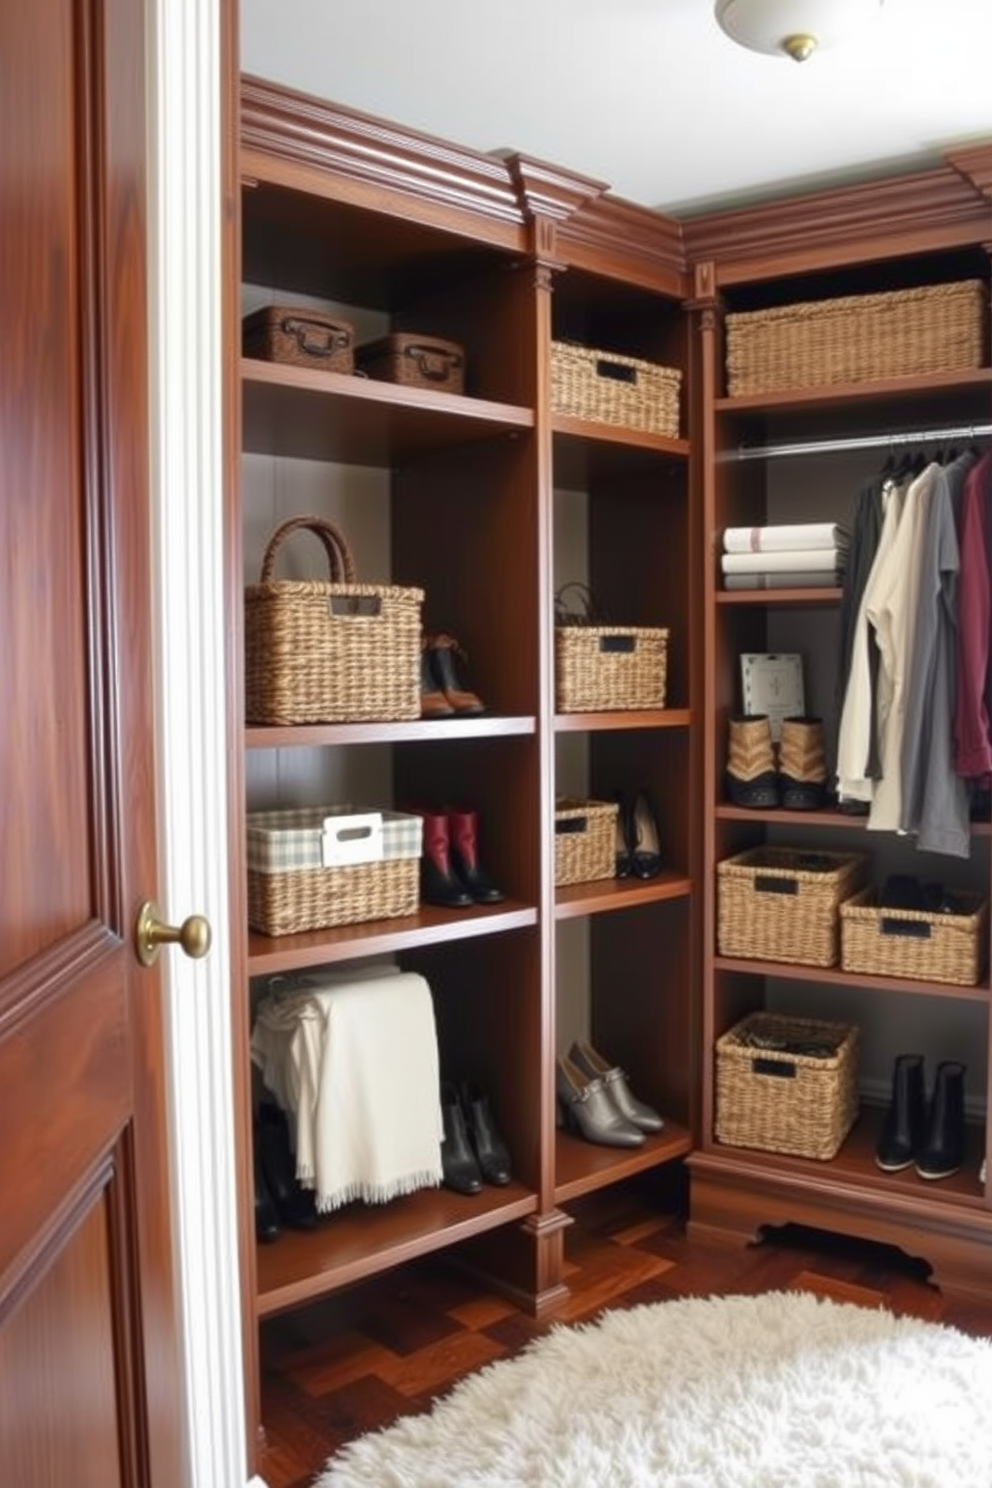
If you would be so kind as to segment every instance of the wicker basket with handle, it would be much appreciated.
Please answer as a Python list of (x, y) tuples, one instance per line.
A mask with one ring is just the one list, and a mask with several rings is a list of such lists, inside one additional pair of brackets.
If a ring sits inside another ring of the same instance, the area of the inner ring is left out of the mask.
[[(249, 723), (277, 725), (373, 720), (382, 722), (420, 717), (420, 661), (422, 588), (356, 583), (352, 556), (345, 538), (333, 524), (317, 516), (300, 516), (283, 523), (271, 536), (264, 555), (259, 582), (245, 589), (245, 714)], [(272, 577), (277, 554), (292, 533), (306, 530), (323, 543), (331, 580), (277, 580)]]
[(668, 629), (664, 627), (627, 626), (602, 623), (591, 591), (584, 584), (575, 582), (563, 585), (556, 596), (555, 659), (556, 708), (559, 713), (663, 709), (666, 702)]

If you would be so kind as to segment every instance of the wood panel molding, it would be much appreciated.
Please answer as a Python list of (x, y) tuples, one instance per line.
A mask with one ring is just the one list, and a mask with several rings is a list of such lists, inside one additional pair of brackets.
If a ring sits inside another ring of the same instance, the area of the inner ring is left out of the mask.
[(951, 151), (947, 155), (948, 163), (957, 171), (992, 203), (992, 144), (982, 144), (974, 147)]
[(649, 208), (642, 207), (615, 196), (605, 195), (586, 203), (560, 227), (558, 241), (569, 264), (596, 270), (660, 292), (681, 295), (685, 294), (687, 262), (682, 225), (675, 220)]
[[(983, 177), (975, 177), (950, 164), (930, 170), (705, 215), (682, 224), (688, 260), (713, 260), (719, 283), (869, 260), (937, 247), (974, 243), (989, 231), (990, 215)], [(987, 149), (975, 151), (974, 167), (990, 173)]]
[(563, 223), (584, 205), (602, 196), (608, 189), (608, 184), (513, 151), (502, 150), (495, 152), (495, 157), (504, 161), (517, 191), (520, 208), (525, 219), (541, 216)]
[(34, 1237), (31, 1243), (8, 1261), (0, 1275), (0, 1328), (36, 1285), (43, 1281), (53, 1262), (75, 1234), (109, 1187), (114, 1177), (114, 1163), (112, 1154), (108, 1153), (80, 1184), (67, 1193), (57, 1211), (50, 1216), (43, 1230)]
[(523, 213), (509, 166), (497, 156), (475, 151), (249, 76), (241, 77), (241, 149), (279, 158), (296, 165), (317, 169), (370, 187), (392, 191), (513, 225), (523, 224)]

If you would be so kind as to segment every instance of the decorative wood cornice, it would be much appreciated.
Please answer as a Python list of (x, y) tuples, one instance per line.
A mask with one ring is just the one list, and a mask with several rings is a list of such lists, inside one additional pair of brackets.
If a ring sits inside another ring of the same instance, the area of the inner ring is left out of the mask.
[(863, 259), (976, 241), (992, 231), (990, 201), (963, 170), (947, 165), (929, 170), (697, 217), (682, 224), (688, 260), (713, 260), (720, 284), (775, 273), (786, 260), (792, 273), (798, 269), (824, 267)]
[(254, 77), (241, 77), (241, 143), (243, 152), (271, 156), (298, 166), (320, 169), (369, 187), (399, 192), (407, 196), (519, 226), (524, 217), (507, 163), (495, 155), (470, 150), (311, 96), (286, 89)]
[(525, 218), (544, 217), (560, 223), (572, 216), (583, 205), (600, 197), (608, 190), (608, 184), (516, 152), (500, 150), (494, 153), (494, 157), (504, 162), (516, 187), (519, 205)]
[(992, 203), (992, 144), (984, 144), (978, 146), (950, 151), (946, 156), (949, 165), (957, 171)]
[(687, 290), (686, 263), (681, 224), (654, 210), (638, 206), (621, 198), (606, 195), (588, 203), (561, 225), (558, 234), (559, 251), (569, 264), (622, 278), (649, 288), (681, 296)]

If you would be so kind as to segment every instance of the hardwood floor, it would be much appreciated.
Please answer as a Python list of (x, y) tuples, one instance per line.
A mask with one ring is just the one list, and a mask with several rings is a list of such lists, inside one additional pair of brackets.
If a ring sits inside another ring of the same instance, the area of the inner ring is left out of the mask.
[(953, 1325), (971, 1334), (992, 1337), (992, 1306), (949, 1301), (927, 1282), (922, 1266), (891, 1249), (788, 1226), (747, 1250), (729, 1250), (687, 1241), (677, 1205), (659, 1209), (657, 1198), (641, 1178), (572, 1207), (577, 1219), (566, 1235), (570, 1297), (554, 1317), (537, 1322), (498, 1294), (481, 1289), (442, 1257), (409, 1265), (322, 1303), (267, 1321), (262, 1332), (263, 1412), (268, 1444), (258, 1467), (270, 1488), (308, 1488), (328, 1457), (351, 1437), (381, 1427), (404, 1414), (424, 1410), (464, 1375), (495, 1360), (508, 1358), (555, 1322), (589, 1320), (606, 1307), (626, 1306), (692, 1295), (795, 1289)]

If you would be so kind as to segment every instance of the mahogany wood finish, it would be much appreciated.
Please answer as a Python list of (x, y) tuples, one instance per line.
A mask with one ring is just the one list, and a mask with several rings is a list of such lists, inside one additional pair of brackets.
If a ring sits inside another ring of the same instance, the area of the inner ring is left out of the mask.
[[(803, 1011), (805, 989), (838, 988), (871, 1000), (921, 997), (941, 1006), (984, 1006), (985, 1054), (989, 1053), (989, 980), (965, 987), (721, 957), (716, 938), (716, 864), (723, 856), (766, 840), (809, 846), (847, 841), (878, 850), (879, 840), (854, 832), (865, 823), (833, 812), (745, 812), (724, 801), (722, 775), (729, 715), (739, 709), (738, 652), (781, 648), (772, 642), (790, 617), (829, 636), (839, 623), (837, 591), (726, 592), (720, 589), (720, 533), (725, 526), (789, 520), (780, 504), (768, 519), (765, 462), (736, 460), (741, 446), (987, 422), (992, 411), (992, 383), (987, 326), (983, 367), (975, 371), (730, 399), (724, 391), (722, 322), (723, 312), (795, 300), (976, 276), (988, 283), (992, 220), (987, 192), (977, 182), (988, 179), (992, 149), (983, 145), (967, 161), (914, 175), (706, 217), (686, 225), (687, 251), (703, 260), (695, 266), (702, 388), (697, 440), (703, 452), (705, 643), (701, 1138), (688, 1162), (691, 1174), (690, 1237), (743, 1244), (767, 1226), (796, 1221), (892, 1244), (926, 1260), (945, 1292), (989, 1299), (992, 1197), (977, 1175), (989, 1138), (986, 1122), (969, 1130), (969, 1146), (962, 1172), (943, 1183), (925, 1183), (913, 1173), (884, 1176), (873, 1162), (881, 1111), (867, 1107), (835, 1160), (822, 1163), (730, 1148), (715, 1141), (713, 1047), (720, 1034), (768, 999)], [(989, 824), (977, 822), (971, 864), (958, 866), (989, 894)], [(926, 871), (904, 843), (900, 863), (905, 872), (935, 871), (930, 857)], [(832, 679), (819, 679), (821, 697), (832, 693)], [(894, 835), (885, 851), (900, 851)]]
[[(242, 972), (257, 978), (387, 953), (431, 981), (443, 1072), (479, 1082), (490, 1092), (514, 1161), (514, 1184), (474, 1202), (447, 1193), (414, 1195), (377, 1213), (355, 1207), (306, 1234), (260, 1248), (247, 1270), (246, 1317), (254, 1319), (335, 1293), (360, 1277), (455, 1243), (463, 1264), (481, 1269), (535, 1314), (563, 1303), (563, 1235), (571, 1217), (558, 1203), (679, 1160), (690, 1147), (694, 858), (691, 826), (697, 713), (692, 564), (697, 526), (689, 500), (690, 437), (687, 421), (672, 439), (552, 414), (550, 341), (568, 336), (688, 369), (690, 337), (681, 301), (689, 290), (678, 225), (606, 195), (604, 184), (517, 154), (483, 156), (247, 77), (241, 87), (240, 277), (284, 304), (300, 293), (388, 316), (390, 329), (429, 331), (466, 347), (466, 395), (459, 396), (231, 357), (241, 396), (241, 446), (248, 453), (373, 467), (387, 479), (392, 581), (425, 588), (424, 630), (453, 633), (466, 653), (466, 680), (487, 705), (481, 718), (240, 731), (253, 757), (300, 748), (331, 751), (388, 750), (394, 805), (465, 806), (478, 811), (487, 869), (509, 895), (504, 904), (458, 912), (423, 906), (414, 917), (275, 939), (249, 934)], [(673, 1122), (634, 1156), (555, 1135), (556, 925), (581, 917), (604, 953), (592, 956), (598, 1002), (632, 1009), (603, 1017), (647, 1094)], [(671, 626), (665, 709), (560, 717), (554, 710), (554, 592), (558, 522), (580, 531), (594, 587), (626, 623)], [(657, 803), (666, 871), (650, 882), (608, 880), (556, 890), (552, 876), (557, 753), (575, 735), (586, 736), (589, 791), (649, 787)], [(241, 1147), (250, 1150), (245, 980), (234, 985), (241, 1068)], [(608, 964), (628, 934), (644, 965), (615, 977)], [(232, 596), (243, 574), (237, 540), (232, 539)], [(240, 531), (243, 517), (235, 487), (228, 519)], [(252, 1226), (250, 1189), (243, 1194), (243, 1228)]]
[[(368, 746), (388, 755), (395, 804), (474, 806), (484, 827), (487, 865), (509, 893), (504, 904), (460, 912), (424, 908), (408, 919), (271, 940), (248, 935), (234, 988), (243, 1173), (250, 1153), (246, 979), (388, 954), (431, 980), (443, 1065), (490, 1087), (514, 1155), (515, 1184), (478, 1202), (421, 1194), (374, 1215), (355, 1209), (261, 1251), (245, 1265), (248, 1324), (282, 1311), (289, 1330), (346, 1305), (345, 1287), (437, 1250), (453, 1255), (530, 1314), (570, 1313), (568, 1239), (575, 1204), (601, 1199), (632, 1175), (659, 1180), (686, 1156), (694, 1178), (690, 1226), (737, 1244), (764, 1222), (804, 1219), (914, 1247), (919, 1233), (943, 1279), (975, 1285), (992, 1239), (990, 1202), (955, 1180), (937, 1196), (909, 1182), (886, 1188), (870, 1164), (870, 1119), (834, 1166), (779, 1161), (716, 1147), (713, 1136), (713, 1040), (783, 979), (900, 995), (895, 983), (716, 958), (713, 881), (719, 856), (774, 834), (822, 833), (837, 824), (830, 813), (741, 814), (722, 802), (726, 722), (736, 705), (738, 651), (765, 650), (781, 616), (816, 625), (836, 625), (839, 592), (724, 593), (717, 584), (720, 528), (763, 519), (767, 501), (762, 463), (735, 459), (742, 446), (989, 416), (992, 364), (972, 373), (736, 399), (725, 396), (723, 318), (726, 310), (950, 277), (988, 277), (990, 148), (964, 149), (928, 172), (679, 222), (612, 197), (605, 184), (511, 152), (481, 154), (247, 77), (240, 93), (240, 278), (282, 302), (302, 293), (387, 319), (391, 330), (429, 330), (466, 346), (465, 397), (238, 359), (233, 333), (231, 377), (240, 394), (241, 448), (250, 454), (356, 464), (383, 474), (394, 581), (425, 587), (425, 627), (457, 635), (487, 713), (454, 721), (240, 729), (240, 620), (232, 624), (233, 744), (260, 756), (302, 748), (342, 757)], [(558, 926), (577, 919), (588, 923), (591, 1039), (609, 1048), (668, 1119), (662, 1134), (631, 1155), (579, 1142), (555, 1127)], [(664, 709), (562, 716), (554, 705), (554, 591), (572, 578), (588, 578), (603, 609), (620, 622), (669, 626), (668, 693)], [(656, 803), (666, 868), (656, 881), (553, 885), (553, 801), (577, 744), (590, 796), (646, 788)], [(683, 369), (682, 420), (676, 438), (581, 421), (552, 410), (551, 342), (568, 338)], [(231, 603), (240, 611), (242, 512), (236, 481), (229, 502)], [(281, 1385), (259, 1398), (248, 1381), (251, 1423), (282, 1410)], [(988, 986), (927, 989), (937, 999), (988, 1002)], [(572, 550), (589, 554), (585, 574), (565, 572)], [(250, 1183), (242, 1193), (243, 1230), (252, 1231)], [(477, 1341), (465, 1346), (466, 1365), (489, 1355)], [(378, 1420), (403, 1407), (389, 1390)], [(241, 861), (240, 825), (232, 825), (233, 862)], [(261, 1327), (262, 1369), (275, 1331)]]
[(331, 1454), (357, 1435), (386, 1427), (402, 1416), (427, 1410), (470, 1372), (511, 1357), (553, 1325), (592, 1322), (601, 1311), (701, 1296), (802, 1290), (824, 1298), (952, 1326), (975, 1337), (992, 1337), (992, 1306), (988, 1301), (949, 1297), (925, 1279), (925, 1269), (890, 1247), (794, 1227), (769, 1232), (763, 1244), (737, 1247), (686, 1236), (679, 1220), (641, 1178), (574, 1203), (575, 1223), (562, 1233), (568, 1294), (549, 1317), (539, 1319), (452, 1263), (453, 1252), (395, 1270), (306, 1310), (271, 1319), (263, 1325), (263, 1404), (269, 1439), (259, 1465), (270, 1488), (308, 1488)]
[(164, 1067), (158, 974), (140, 968), (130, 941), (138, 903), (155, 892), (157, 872), (151, 647), (145, 272), (146, 146), (144, 7), (136, 0), (42, 0), (0, 5), (0, 183), (5, 247), (0, 303), (7, 350), (0, 362), (0, 405), (5, 433), (0, 532), (7, 560), (0, 595), (0, 630), (4, 637), (5, 723), (0, 738), (4, 782), (0, 926), (0, 1081), (5, 1119), (0, 1168), (5, 1210), (0, 1238), (0, 1481), (22, 1488), (45, 1488), (55, 1480), (81, 1485), (174, 1485), (182, 1480), (180, 1382), (172, 1270)]

